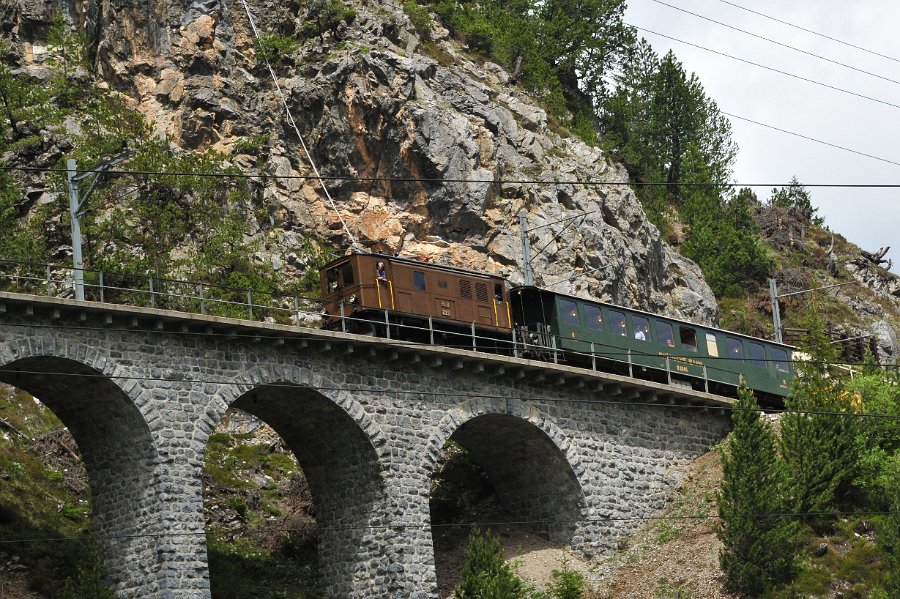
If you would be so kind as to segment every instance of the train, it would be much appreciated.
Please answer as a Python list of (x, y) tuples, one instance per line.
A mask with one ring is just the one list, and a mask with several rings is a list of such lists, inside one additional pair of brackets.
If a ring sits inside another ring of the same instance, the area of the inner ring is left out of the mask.
[(398, 256), (357, 252), (337, 258), (319, 270), (326, 328), (411, 342), (427, 343), (548, 361), (619, 374), (732, 397), (742, 384), (756, 393), (761, 403), (782, 405), (793, 377), (792, 346), (600, 301), (584, 299), (530, 285), (515, 285), (497, 275)]

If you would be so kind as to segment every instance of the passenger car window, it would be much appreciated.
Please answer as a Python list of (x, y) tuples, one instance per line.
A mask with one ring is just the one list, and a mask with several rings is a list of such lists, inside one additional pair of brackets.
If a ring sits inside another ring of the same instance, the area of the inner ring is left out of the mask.
[(656, 326), (658, 338), (658, 342), (663, 345), (674, 349), (675, 345), (673, 334), (673, 328), (670, 323), (662, 322), (657, 322)]
[(697, 350), (697, 340), (696, 331), (690, 327), (679, 327), (679, 336), (682, 347), (689, 351), (696, 352)]
[(623, 337), (627, 336), (627, 331), (626, 320), (624, 314), (616, 311), (610, 310), (609, 312), (611, 332), (615, 335), (623, 336)]
[(743, 359), (743, 349), (742, 344), (740, 340), (732, 337), (727, 337), (726, 340), (728, 355), (730, 358), (734, 358)]
[(579, 325), (576, 302), (564, 299), (559, 299), (559, 307), (561, 322), (565, 324), (574, 325)]
[(719, 356), (716, 337), (713, 333), (706, 333), (706, 337), (707, 349), (710, 356), (715, 357)]
[(645, 317), (633, 316), (632, 319), (634, 339), (642, 341), (648, 341), (650, 338), (649, 321)]
[(775, 367), (779, 372), (790, 373), (790, 365), (788, 361), (788, 355), (787, 351), (781, 348), (770, 348), (772, 357), (775, 361)]
[(751, 363), (757, 366), (763, 367), (767, 366), (764, 346), (757, 343), (750, 342), (748, 345)]
[(602, 310), (597, 306), (587, 305), (583, 305), (583, 311), (586, 321), (586, 326), (593, 330), (603, 330)]
[(414, 285), (415, 289), (423, 291), (426, 290), (425, 273), (420, 271), (413, 271), (413, 275)]

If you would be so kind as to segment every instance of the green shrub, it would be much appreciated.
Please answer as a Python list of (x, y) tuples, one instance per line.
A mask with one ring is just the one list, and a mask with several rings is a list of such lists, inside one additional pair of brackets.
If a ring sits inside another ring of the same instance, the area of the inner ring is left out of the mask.
[(559, 570), (552, 570), (553, 581), (550, 585), (548, 590), (551, 597), (555, 599), (581, 599), (585, 596), (586, 590), (586, 583), (582, 574), (572, 569), (567, 559), (563, 559)]
[(463, 570), (460, 583), (456, 590), (456, 598), (461, 599), (515, 599), (525, 592), (525, 586), (504, 560), (502, 546), (498, 538), (488, 531), (484, 532), (475, 528), (470, 536), (466, 554), (466, 564)]

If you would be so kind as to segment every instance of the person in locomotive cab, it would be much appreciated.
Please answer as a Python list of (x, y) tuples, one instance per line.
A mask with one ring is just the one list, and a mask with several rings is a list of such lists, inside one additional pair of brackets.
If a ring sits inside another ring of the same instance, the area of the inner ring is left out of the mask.
[(387, 278), (385, 268), (385, 263), (382, 261), (378, 261), (376, 265), (376, 270), (375, 272), (377, 281), (382, 281), (386, 282)]
[(644, 341), (646, 340), (646, 336), (644, 332), (641, 328), (636, 328), (635, 331), (634, 335), (635, 339), (639, 340)]

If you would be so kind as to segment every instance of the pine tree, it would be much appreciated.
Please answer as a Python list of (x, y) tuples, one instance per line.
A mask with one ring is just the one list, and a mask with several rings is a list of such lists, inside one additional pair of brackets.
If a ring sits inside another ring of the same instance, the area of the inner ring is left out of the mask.
[(460, 599), (516, 599), (524, 593), (525, 585), (514, 573), (509, 565), (504, 561), (502, 547), (499, 539), (491, 534), (489, 530), (483, 533), (480, 529), (474, 529), (470, 536), (466, 554), (467, 561), (462, 573), (461, 581), (456, 590), (456, 596)]
[(785, 493), (786, 482), (785, 469), (778, 455), (775, 433), (763, 419), (753, 394), (742, 388), (732, 416), (733, 430), (722, 453), (723, 479), (717, 498), (718, 512), (721, 519), (717, 534), (724, 546), (720, 554), (720, 563), (726, 575), (726, 584), (729, 589), (755, 596), (789, 579), (795, 569), (798, 547), (796, 543), (797, 527), (785, 513), (790, 512)]
[[(804, 348), (814, 359), (798, 367), (798, 374), (792, 384), (791, 395), (785, 402), (787, 410), (781, 421), (781, 449), (791, 477), (792, 492), (799, 513), (822, 514), (833, 511), (848, 503), (850, 490), (859, 470), (860, 449), (858, 445), (858, 419), (854, 417), (853, 395), (845, 390), (840, 380), (829, 375), (827, 365), (837, 357), (833, 346), (829, 344), (815, 306), (809, 312), (807, 327), (811, 332)], [(825, 519), (811, 516), (809, 522), (813, 527), (821, 524)]]

